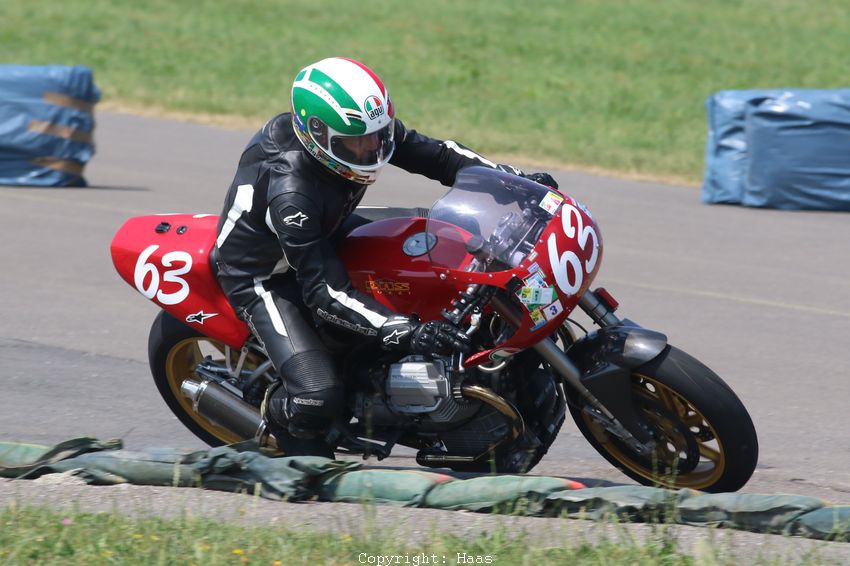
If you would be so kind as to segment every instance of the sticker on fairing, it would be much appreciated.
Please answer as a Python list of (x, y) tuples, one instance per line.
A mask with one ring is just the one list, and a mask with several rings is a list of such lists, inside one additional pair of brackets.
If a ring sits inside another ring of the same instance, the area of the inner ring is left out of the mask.
[(185, 319), (187, 323), (196, 323), (202, 325), (204, 325), (205, 320), (213, 317), (218, 316), (219, 313), (206, 313), (202, 310), (197, 313), (192, 314), (188, 315)]
[[(524, 281), (524, 286), (529, 287), (548, 287), (542, 272), (537, 272), (528, 277)], [(551, 298), (550, 300), (545, 302), (547, 303), (551, 302)]]
[[(537, 258), (538, 254), (536, 250), (534, 250), (528, 254), (527, 260), (532, 262)], [(531, 266), (529, 266), (529, 271), (531, 271)]]
[(538, 329), (546, 324), (547, 320), (539, 308), (530, 311), (530, 316), (534, 324), (534, 326), (530, 329), (533, 331)]
[(530, 274), (532, 274), (538, 271), (539, 269), (539, 264), (535, 262), (535, 263), (530, 264), (527, 269)]
[(541, 309), (546, 319), (550, 321), (556, 317), (563, 312), (563, 307), (559, 299), (555, 301)]
[(557, 211), (560, 205), (563, 203), (564, 199), (562, 196), (554, 192), (550, 191), (547, 196), (543, 198), (539, 205), (542, 208), (551, 214), (554, 215)]
[(528, 286), (521, 288), (519, 298), (522, 303), (528, 305), (545, 305), (552, 302), (554, 293), (552, 288), (548, 287), (531, 287)]

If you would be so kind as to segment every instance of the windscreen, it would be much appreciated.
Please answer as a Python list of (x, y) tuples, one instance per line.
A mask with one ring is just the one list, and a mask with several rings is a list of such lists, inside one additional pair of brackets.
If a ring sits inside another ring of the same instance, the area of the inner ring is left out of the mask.
[(435, 266), (457, 269), (464, 254), (457, 254), (458, 249), (465, 250), (466, 241), (477, 235), (483, 240), (490, 259), (486, 266), (476, 263), (476, 269), (502, 270), (517, 266), (532, 249), (537, 237), (556, 212), (564, 198), (557, 192), (527, 179), (486, 167), (465, 168), (459, 173), (453, 187), (431, 207), (427, 228), (428, 237), (438, 243), (429, 249), (430, 260)]

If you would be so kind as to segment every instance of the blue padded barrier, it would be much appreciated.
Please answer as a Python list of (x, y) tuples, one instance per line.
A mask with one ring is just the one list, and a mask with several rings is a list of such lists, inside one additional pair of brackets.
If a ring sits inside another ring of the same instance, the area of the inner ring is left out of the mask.
[(0, 65), (0, 184), (14, 185), (61, 186), (84, 186), (83, 168), (95, 152), (93, 137), (94, 123), (93, 110), (101, 95), (94, 83), (91, 70), (83, 66), (36, 66)]
[(790, 91), (749, 108), (746, 119), (747, 143), (749, 150), (747, 185), (742, 203), (747, 206), (775, 208), (850, 211), (850, 89), (835, 90), (802, 90)]
[(706, 145), (705, 160), (706, 165), (702, 193), (702, 201), (706, 203), (741, 204), (743, 197), (747, 174), (747, 144), (745, 126), (745, 120), (749, 106), (758, 104), (771, 96), (778, 95), (779, 91), (757, 90), (727, 90), (715, 93), (706, 99), (705, 104), (708, 122), (708, 136)]
[(837, 210), (850, 211), (850, 89), (821, 90), (811, 89), (790, 90), (727, 90), (712, 94), (706, 101), (709, 128), (705, 156), (706, 167), (702, 191), (702, 202), (740, 204), (748, 206), (787, 209)]

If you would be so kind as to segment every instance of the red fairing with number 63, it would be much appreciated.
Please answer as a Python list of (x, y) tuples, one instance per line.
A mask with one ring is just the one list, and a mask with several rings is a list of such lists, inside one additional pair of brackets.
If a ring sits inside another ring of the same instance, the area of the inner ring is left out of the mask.
[[(479, 352), (470, 357), (464, 365), (471, 366), (512, 355), (538, 342), (541, 336), (553, 333), (563, 324), (595, 277), (601, 264), (603, 248), (600, 230), (587, 208), (571, 197), (551, 192), (563, 201), (536, 241), (532, 251), (513, 269), (495, 272), (466, 271), (464, 265), (459, 269), (447, 269), (443, 272), (453, 281), (463, 283), (475, 283), (510, 288), (512, 280), (519, 288), (515, 295), (521, 305), (522, 323), (508, 340), (496, 345), (492, 349)], [(523, 296), (528, 293), (541, 293), (545, 290), (547, 296), (539, 305)]]
[(220, 288), (210, 266), (209, 255), (214, 245), (218, 215), (166, 214), (130, 218), (118, 232), (111, 243), (113, 261), (121, 277), (148, 299), (154, 302), (180, 320), (235, 348), (241, 347), (248, 335), (248, 328), (236, 315)]
[[(599, 229), (587, 209), (575, 200), (568, 197), (555, 218), (544, 233), (542, 239), (545, 243), (545, 256), (558, 289), (566, 295), (578, 299), (588, 287), (598, 270), (602, 253), (602, 243)], [(543, 243), (539, 242), (538, 247)]]

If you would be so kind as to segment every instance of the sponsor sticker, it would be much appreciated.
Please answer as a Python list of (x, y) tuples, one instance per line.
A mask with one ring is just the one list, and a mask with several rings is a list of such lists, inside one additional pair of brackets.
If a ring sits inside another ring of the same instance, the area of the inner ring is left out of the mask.
[(366, 289), (371, 292), (375, 292), (379, 294), (402, 294), (404, 293), (409, 294), (411, 291), (410, 283), (387, 279), (382, 279), (378, 280), (366, 280)]
[(530, 310), (530, 316), (535, 325), (530, 329), (533, 331), (538, 329), (546, 324), (547, 320), (539, 307), (538, 309)]
[(543, 314), (547, 320), (551, 321), (553, 319), (563, 312), (563, 307), (560, 300), (556, 300), (548, 305), (542, 308)]
[(219, 313), (206, 313), (202, 310), (197, 313), (192, 314), (188, 315), (185, 319), (187, 323), (195, 323), (203, 325), (205, 320), (213, 317), (218, 316)]
[[(530, 287), (546, 287), (547, 285), (544, 277), (541, 271), (533, 274), (524, 280), (525, 286)], [(552, 301), (548, 300), (547, 303)]]
[(532, 252), (527, 256), (528, 261), (533, 261), (537, 258), (538, 254), (536, 250), (532, 250)]
[(533, 287), (528, 286), (521, 288), (519, 298), (522, 303), (528, 305), (544, 305), (552, 302), (554, 293), (552, 287)]
[(535, 263), (530, 264), (527, 269), (530, 274), (532, 274), (538, 271), (539, 269), (539, 264), (535, 262)]
[(550, 191), (547, 196), (543, 198), (539, 205), (542, 208), (548, 212), (553, 215), (557, 212), (559, 206), (563, 203), (564, 199), (560, 194)]

